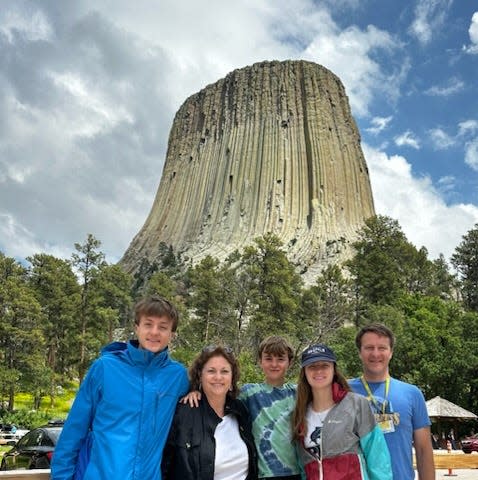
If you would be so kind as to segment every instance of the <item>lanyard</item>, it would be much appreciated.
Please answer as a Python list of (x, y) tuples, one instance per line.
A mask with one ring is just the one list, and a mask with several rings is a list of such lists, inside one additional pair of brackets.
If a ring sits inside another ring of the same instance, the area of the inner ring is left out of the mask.
[[(368, 384), (363, 375), (362, 374), (361, 379), (362, 383), (366, 391), (369, 398), (374, 404), (378, 411), (380, 407), (376, 399), (372, 393)], [(388, 397), (390, 382), (390, 376), (387, 376), (386, 380), (385, 381), (385, 400), (382, 405), (382, 414), (385, 414), (385, 411)]]

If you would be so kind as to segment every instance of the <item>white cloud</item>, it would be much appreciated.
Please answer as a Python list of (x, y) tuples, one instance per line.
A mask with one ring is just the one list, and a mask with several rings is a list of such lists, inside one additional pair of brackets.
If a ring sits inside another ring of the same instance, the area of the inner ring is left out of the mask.
[(322, 29), (308, 46), (303, 53), (304, 58), (309, 59), (324, 65), (338, 75), (346, 87), (354, 115), (363, 116), (368, 114), (369, 104), (373, 101), (374, 93), (381, 90), (391, 98), (397, 98), (399, 87), (408, 66), (405, 60), (400, 71), (387, 75), (382, 69), (379, 63), (373, 60), (373, 53), (377, 50), (382, 50), (386, 52), (391, 52), (398, 48), (399, 44), (386, 32), (371, 26), (364, 31), (351, 27), (343, 31), (339, 31), (336, 25), (329, 25), (329, 28)]
[(0, 32), (4, 34), (10, 43), (15, 43), (15, 37), (19, 35), (26, 40), (32, 42), (43, 40), (50, 40), (53, 34), (53, 29), (47, 17), (42, 10), (38, 10), (31, 12), (23, 12), (19, 9), (9, 9), (3, 8), (0, 12)]
[[(408, 67), (407, 60), (401, 59), (396, 65), (396, 69), (388, 72), (383, 70), (383, 64), (373, 59), (379, 51), (393, 61), (393, 53), (402, 45), (388, 33), (373, 26), (362, 29), (353, 26), (346, 29), (339, 27), (323, 4), (310, 0), (292, 0), (288, 2), (271, 2), (267, 0), (231, 2), (212, 0), (206, 9), (198, 2), (163, 2), (163, 10), (158, 15), (149, 14), (146, 19), (141, 11), (131, 12), (129, 1), (118, 0), (113, 11), (107, 13), (129, 31), (140, 32), (143, 38), (153, 42), (167, 52), (173, 62), (173, 70), (180, 63), (182, 71), (174, 72), (175, 78), (180, 77), (182, 82), (174, 81), (176, 103), (174, 109), (189, 95), (201, 87), (222, 77), (234, 69), (264, 60), (306, 59), (316, 62), (328, 68), (338, 75), (345, 86), (355, 115), (366, 115), (370, 104), (376, 96), (376, 91), (385, 92), (392, 98), (397, 98), (404, 73)], [(181, 34), (178, 36), (178, 21), (179, 17)]]
[(456, 179), (454, 176), (448, 175), (450, 176), (445, 176), (440, 178), (438, 181), (438, 187), (440, 191), (447, 192), (452, 191), (455, 189), (456, 185)]
[(420, 144), (418, 139), (409, 129), (402, 134), (395, 137), (394, 136), (394, 141), (397, 146), (408, 146), (410, 147), (418, 150), (420, 148)]
[(473, 169), (473, 170), (478, 171), (478, 138), (477, 138), (465, 144), (465, 163)]
[(478, 54), (478, 11), (473, 14), (470, 27), (468, 31), (469, 33), (471, 44), (466, 46), (463, 46), (463, 50), (471, 54)]
[(424, 92), (426, 94), (432, 96), (449, 96), (464, 90), (465, 86), (465, 83), (459, 79), (454, 77), (449, 80), (446, 86), (433, 86)]
[(132, 115), (125, 109), (124, 105), (118, 103), (116, 98), (108, 98), (109, 92), (90, 84), (90, 80), (70, 72), (59, 73), (53, 72), (47, 73), (51, 78), (55, 86), (64, 92), (68, 97), (67, 101), (70, 108), (75, 110), (75, 115), (76, 121), (69, 125), (70, 134), (74, 136), (81, 136), (92, 137), (106, 130), (110, 130), (122, 122), (133, 123)]
[(38, 242), (36, 235), (18, 222), (11, 214), (0, 211), (0, 238), (9, 245), (8, 256), (22, 260), (29, 256), (39, 253), (47, 253), (62, 258), (69, 258), (73, 248), (73, 244), (71, 250), (64, 249), (64, 245), (60, 244), (55, 245)]
[(335, 9), (342, 12), (344, 8), (345, 9), (349, 10), (352, 9), (356, 9), (360, 7), (362, 0), (324, 0), (330, 8)]
[(460, 136), (464, 136), (470, 133), (472, 134), (478, 131), (478, 121), (471, 119), (459, 123), (458, 128), (459, 129), (458, 134)]
[(462, 236), (478, 222), (478, 206), (467, 204), (460, 204), (446, 205), (429, 178), (425, 177), (419, 178), (414, 177), (411, 166), (403, 156), (390, 156), (365, 144), (363, 148), (369, 169), (376, 210), (378, 214), (383, 214), (398, 220), (409, 240), (418, 248), (425, 245), (428, 250), (431, 258), (436, 258), (441, 252), (448, 259), (460, 242)]
[(382, 131), (388, 126), (392, 119), (392, 115), (387, 117), (376, 117), (372, 118), (370, 122), (372, 125), (372, 127), (366, 128), (366, 131), (374, 135), (376, 135)]
[(418, 0), (414, 13), (415, 17), (409, 29), (410, 34), (417, 38), (417, 39), (422, 45), (426, 45), (432, 40), (433, 34), (439, 31), (444, 24), (449, 10), (454, 0)]
[(429, 132), (431, 141), (433, 146), (436, 150), (442, 150), (459, 145), (464, 147), (464, 155), (465, 163), (474, 170), (478, 172), (478, 137), (475, 136), (478, 131), (478, 121), (472, 119), (471, 119), (458, 123), (458, 130), (456, 136), (451, 136), (446, 132), (440, 128), (431, 129)]
[(429, 131), (432, 143), (434, 148), (438, 150), (446, 149), (452, 146), (456, 143), (455, 139), (449, 135), (443, 130), (440, 128), (436, 128)]

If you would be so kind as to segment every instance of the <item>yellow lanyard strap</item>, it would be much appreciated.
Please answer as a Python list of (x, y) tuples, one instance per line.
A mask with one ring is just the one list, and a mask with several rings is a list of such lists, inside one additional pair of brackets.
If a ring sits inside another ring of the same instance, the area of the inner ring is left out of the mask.
[[(369, 398), (374, 404), (379, 411), (380, 407), (376, 399), (372, 393), (368, 384), (363, 375), (362, 374), (361, 379), (362, 383), (366, 391)], [(390, 382), (390, 376), (387, 376), (386, 380), (385, 381), (385, 398), (382, 407), (382, 414), (385, 414), (385, 411), (388, 397)]]

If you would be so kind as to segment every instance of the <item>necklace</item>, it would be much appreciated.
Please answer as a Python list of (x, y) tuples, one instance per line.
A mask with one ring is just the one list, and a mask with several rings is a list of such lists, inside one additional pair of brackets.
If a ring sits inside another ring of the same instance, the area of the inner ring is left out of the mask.
[(318, 412), (319, 414), (319, 420), (320, 420), (322, 424), (324, 420), (327, 415), (328, 411), (329, 410), (322, 412)]
[(314, 411), (314, 416), (319, 420), (320, 424), (323, 424), (325, 419), (327, 415), (331, 409), (331, 407), (327, 409), (319, 412)]

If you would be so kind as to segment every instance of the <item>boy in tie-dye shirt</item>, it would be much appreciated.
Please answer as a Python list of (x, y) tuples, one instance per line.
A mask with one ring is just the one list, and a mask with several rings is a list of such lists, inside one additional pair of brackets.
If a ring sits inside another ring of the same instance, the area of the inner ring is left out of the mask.
[(259, 457), (259, 479), (300, 480), (299, 465), (296, 451), (292, 445), (291, 415), (295, 405), (296, 384), (285, 383), (286, 373), (293, 359), (293, 351), (291, 346), (284, 338), (277, 336), (272, 336), (267, 338), (260, 344), (258, 353), (259, 363), (265, 375), (265, 383), (247, 384), (242, 387), (239, 397), (247, 406), (251, 416), (253, 425), (253, 433)]

